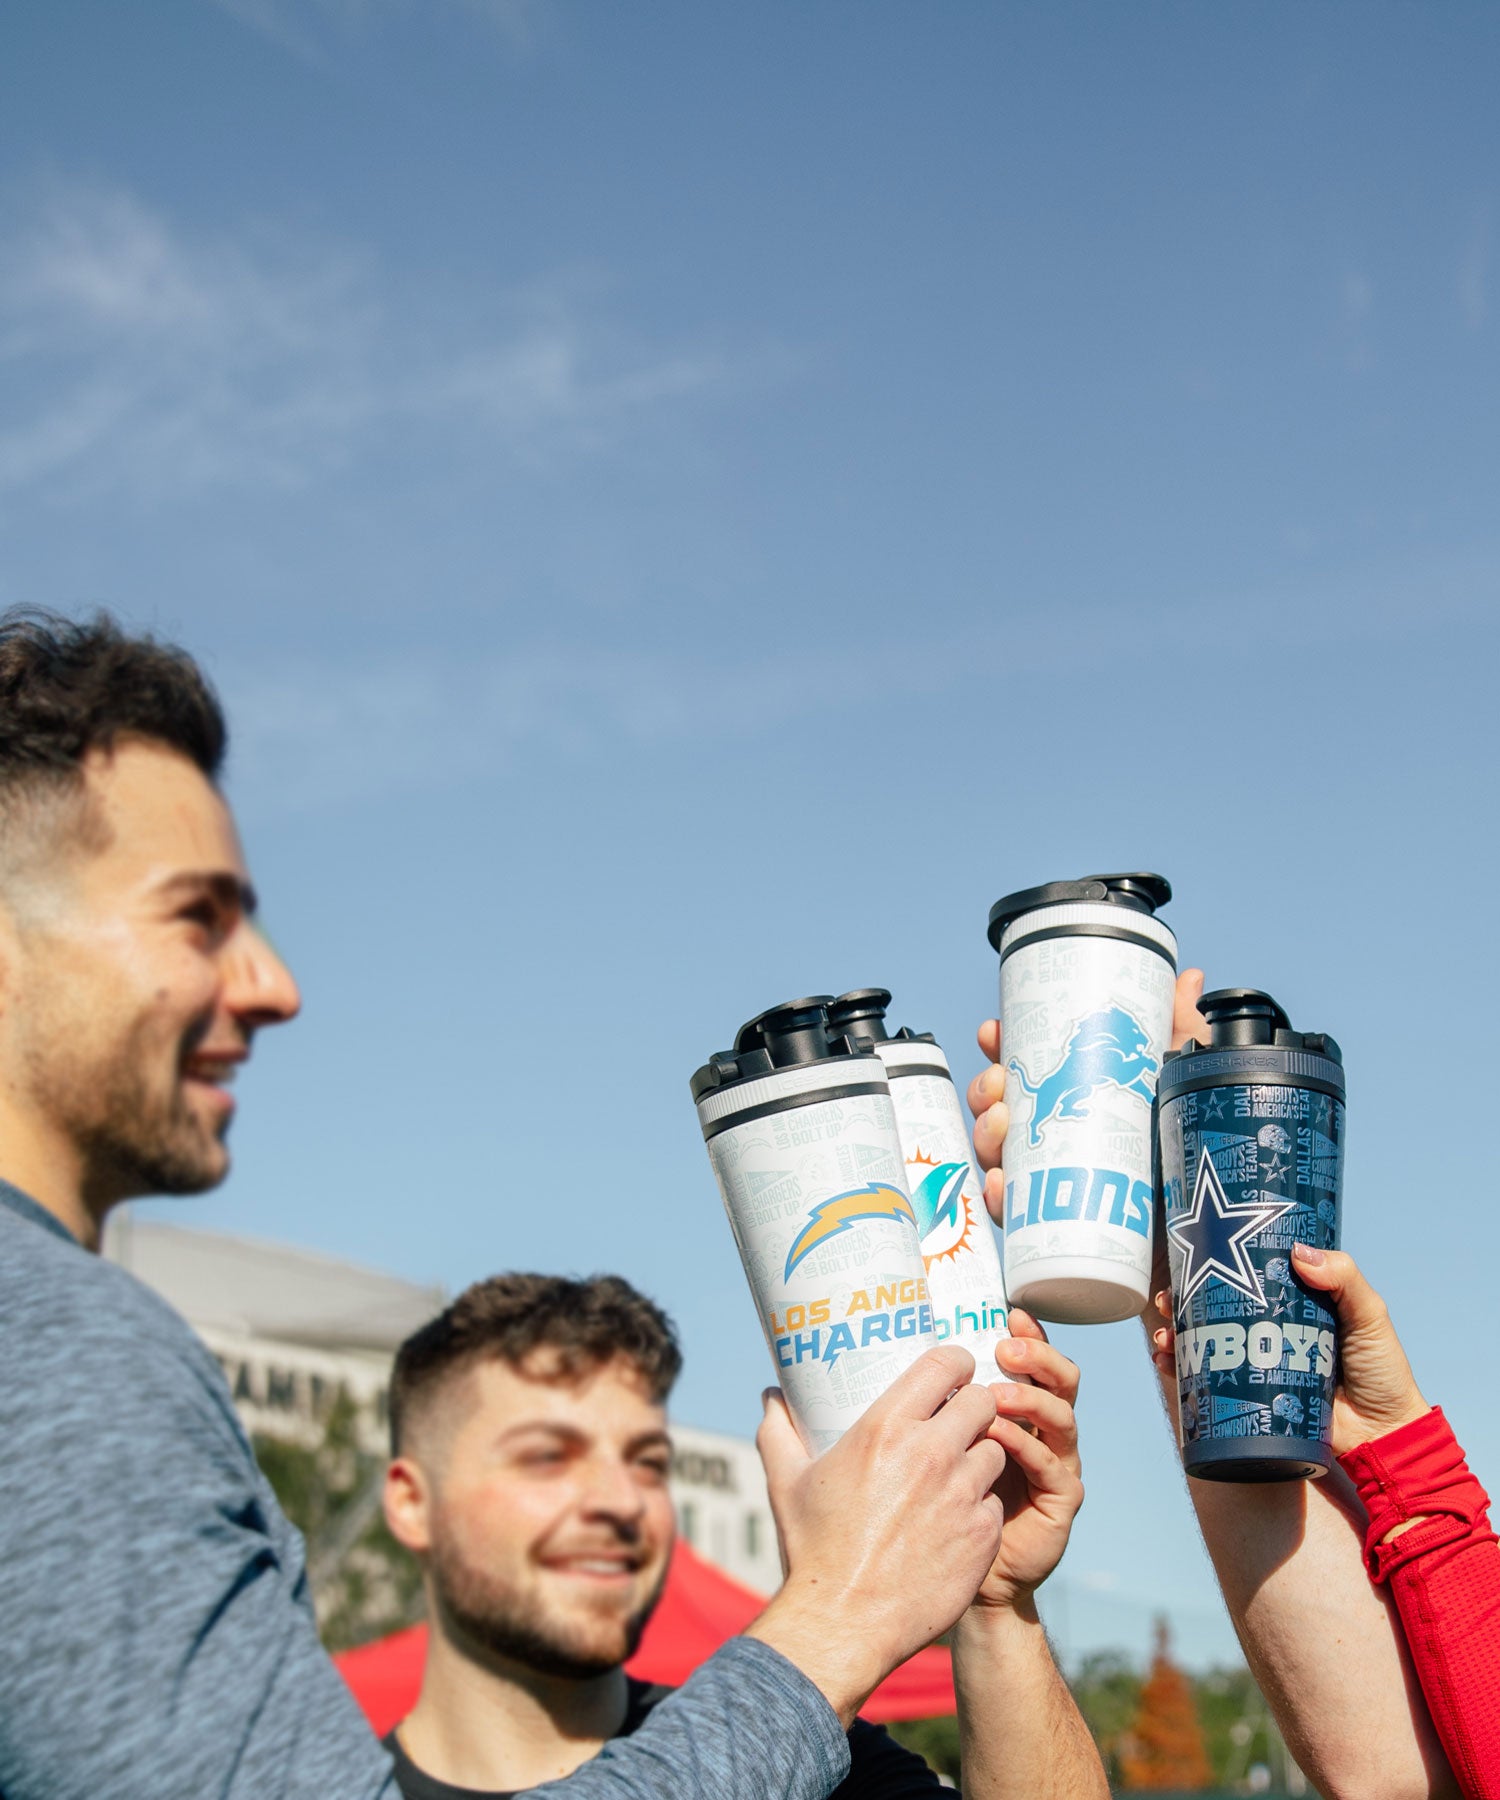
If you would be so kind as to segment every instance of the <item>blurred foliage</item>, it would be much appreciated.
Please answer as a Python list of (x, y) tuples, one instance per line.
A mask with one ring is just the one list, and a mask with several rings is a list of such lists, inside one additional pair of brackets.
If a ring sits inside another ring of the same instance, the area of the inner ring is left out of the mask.
[(1203, 1792), (1213, 1783), (1193, 1682), (1170, 1658), (1169, 1628), (1164, 1618), (1156, 1624), (1156, 1643), (1150, 1670), (1141, 1688), (1137, 1710), (1125, 1732), (1116, 1741), (1124, 1790)]
[[(1190, 1696), (1207, 1761), (1206, 1785), (1196, 1790), (1205, 1797), (1251, 1793), (1251, 1770), (1282, 1783), (1295, 1775), (1265, 1703), (1247, 1667), (1237, 1666), (1198, 1673), (1179, 1672), (1185, 1693)], [(1082, 1659), (1069, 1685), (1096, 1741), (1113, 1789), (1131, 1793), (1139, 1800), (1163, 1791), (1188, 1791), (1125, 1787), (1124, 1755), (1140, 1715), (1147, 1682), (1126, 1652), (1112, 1649), (1094, 1652)], [(891, 1724), (892, 1737), (924, 1758), (935, 1771), (957, 1784), (960, 1780), (959, 1736), (956, 1717), (944, 1717)], [(1261, 1790), (1261, 1800), (1277, 1800), (1284, 1788)]]
[[(391, 1538), (380, 1508), (369, 1503), (385, 1467), (385, 1458), (362, 1446), (358, 1408), (341, 1387), (323, 1420), (321, 1438), (311, 1445), (257, 1433), (253, 1441), (256, 1456), (286, 1514), (303, 1535), (307, 1548), (320, 1633), (329, 1651), (345, 1649), (415, 1622), (422, 1612), (421, 1577), (414, 1559)], [(330, 1559), (329, 1546), (339, 1546), (355, 1519), (360, 1521), (351, 1541)]]

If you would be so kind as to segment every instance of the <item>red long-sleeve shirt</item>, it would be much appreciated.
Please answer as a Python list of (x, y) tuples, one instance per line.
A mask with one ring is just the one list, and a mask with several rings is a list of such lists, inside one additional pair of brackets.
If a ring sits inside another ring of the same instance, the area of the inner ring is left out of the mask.
[[(1500, 1547), (1488, 1517), (1489, 1497), (1470, 1470), (1440, 1408), (1338, 1458), (1355, 1483), (1369, 1517), (1364, 1549), (1372, 1581), (1390, 1584), (1429, 1710), (1455, 1776), (1469, 1800), (1500, 1800)], [(1423, 1518), (1390, 1542), (1382, 1541), (1394, 1526), (1409, 1518)]]

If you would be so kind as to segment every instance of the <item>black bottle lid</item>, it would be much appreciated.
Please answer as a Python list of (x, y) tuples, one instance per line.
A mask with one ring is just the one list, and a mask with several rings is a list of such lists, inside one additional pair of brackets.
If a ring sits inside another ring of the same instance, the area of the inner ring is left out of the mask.
[(886, 1028), (885, 1014), (893, 999), (888, 989), (867, 988), (849, 991), (830, 1002), (826, 1010), (830, 1030), (860, 1042), (871, 1043), (888, 1041), (891, 1035)]
[(1283, 1008), (1269, 995), (1261, 991), (1247, 988), (1228, 988), (1204, 994), (1199, 1009), (1210, 1026), (1210, 1042), (1213, 1047), (1274, 1044), (1278, 1031), (1290, 1031), (1290, 1021)]
[(893, 1032), (886, 1029), (885, 1012), (891, 1001), (890, 991), (876, 988), (851, 990), (829, 1004), (827, 1011), (831, 1033), (845, 1038), (853, 1047), (864, 1048), (883, 1043), (936, 1045), (933, 1033), (917, 1033), (907, 1026)]
[(834, 996), (818, 994), (778, 1004), (745, 1023), (737, 1032), (732, 1051), (717, 1053), (690, 1078), (694, 1101), (716, 1089), (756, 1079), (782, 1069), (853, 1056), (874, 1056), (867, 1043), (854, 1041), (830, 1026), (828, 1011)]
[(989, 912), (988, 939), (998, 952), (1004, 931), (1017, 918), (1041, 908), (1070, 903), (1111, 904), (1150, 915), (1169, 902), (1173, 894), (1167, 878), (1147, 871), (1085, 877), (1075, 881), (1054, 882), (1008, 895), (995, 902)]
[(1162, 1104), (1190, 1086), (1267, 1079), (1310, 1085), (1343, 1097), (1345, 1080), (1340, 1046), (1329, 1034), (1301, 1032), (1291, 1029), (1287, 1013), (1267, 992), (1248, 988), (1214, 990), (1201, 998), (1200, 1009), (1210, 1028), (1209, 1044), (1192, 1042), (1164, 1056), (1157, 1097)]
[(828, 1024), (827, 1009), (833, 1001), (832, 995), (815, 995), (780, 1003), (748, 1021), (737, 1032), (734, 1042), (736, 1054), (761, 1048), (769, 1052), (774, 1068), (823, 1059), (828, 1055)]
[(1201, 998), (1200, 1010), (1210, 1026), (1210, 1048), (1253, 1046), (1273, 1046), (1280, 1049), (1307, 1051), (1341, 1064), (1342, 1056), (1338, 1044), (1325, 1033), (1305, 1033), (1292, 1030), (1286, 1011), (1266, 992), (1247, 988), (1213, 990)]

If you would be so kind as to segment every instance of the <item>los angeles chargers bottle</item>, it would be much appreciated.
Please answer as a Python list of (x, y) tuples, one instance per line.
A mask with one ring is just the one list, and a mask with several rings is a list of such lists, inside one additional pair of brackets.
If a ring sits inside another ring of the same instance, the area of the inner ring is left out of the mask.
[(954, 1340), (970, 1350), (976, 1361), (976, 1380), (1010, 1379), (996, 1363), (995, 1344), (1008, 1335), (1006, 1292), (998, 1248), (983, 1196), (983, 1180), (973, 1161), (968, 1131), (947, 1060), (931, 1034), (914, 1034), (908, 1027), (889, 1035), (884, 1019), (892, 995), (884, 989), (862, 989), (843, 995), (826, 1009), (831, 1031), (870, 1046), (884, 1062), (890, 1082), (910, 1194), (920, 1235), (938, 1340)]
[(778, 1376), (804, 1440), (815, 1453), (828, 1448), (909, 1363), (937, 1341), (922, 1254), (886, 1070), (873, 1051), (830, 1034), (822, 995), (776, 1007), (740, 1029), (733, 1051), (717, 1054), (692, 1077), (691, 1087), (709, 1154)]
[(1054, 883), (1004, 897), (990, 910), (989, 939), (1000, 955), (1002, 1047), (1011, 1120), (1004, 1147), (1006, 1288), (1012, 1302), (1044, 1319), (1086, 1324), (1121, 1320), (1142, 1311), (1149, 1289), (1154, 1191), (1151, 1146), (1152, 1102), (1170, 1035), (1176, 968), (1176, 938), (1154, 913), (1172, 897), (1170, 885), (1162, 876), (1137, 872)]
[(1182, 1457), (1189, 1475), (1228, 1481), (1268, 1481), (1320, 1476), (1331, 1466), (1331, 1414), (1337, 1353), (1335, 1316), (1321, 1298), (1294, 1280), (1291, 1244), (1338, 1247), (1346, 1085), (1339, 1048), (1327, 1035), (1294, 1032), (1282, 1007), (1257, 989), (1225, 989), (1204, 996), (1200, 1006), (1212, 1032), (1209, 1046), (1192, 1045), (1166, 1058), (1158, 1093), (1161, 1177), (1172, 1282)]

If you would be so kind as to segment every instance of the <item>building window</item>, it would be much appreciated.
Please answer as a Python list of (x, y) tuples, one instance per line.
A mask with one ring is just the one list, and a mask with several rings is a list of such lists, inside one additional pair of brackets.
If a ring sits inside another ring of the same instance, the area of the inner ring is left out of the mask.
[(752, 1512), (745, 1515), (744, 1524), (744, 1538), (746, 1555), (753, 1559), (759, 1555), (761, 1546), (761, 1521), (758, 1514)]
[(696, 1536), (696, 1510), (693, 1504), (689, 1502), (681, 1505), (679, 1509), (679, 1519), (681, 1534), (689, 1545), (694, 1545)]

